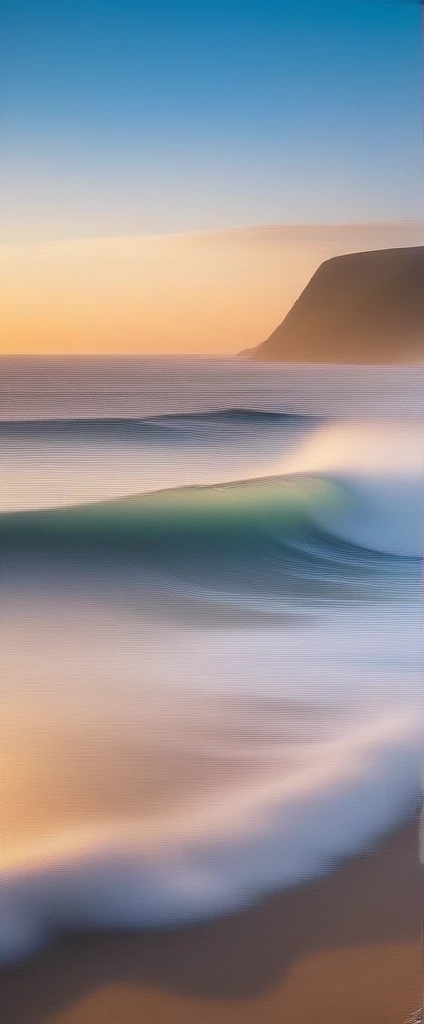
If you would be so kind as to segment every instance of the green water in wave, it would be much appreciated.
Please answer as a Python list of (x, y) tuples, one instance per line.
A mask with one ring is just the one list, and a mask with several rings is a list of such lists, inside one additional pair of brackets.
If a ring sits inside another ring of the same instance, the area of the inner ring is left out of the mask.
[(288, 539), (302, 536), (311, 525), (311, 507), (317, 504), (333, 508), (346, 500), (338, 487), (319, 480), (268, 478), (248, 482), (206, 487), (190, 487), (66, 508), (6, 514), (0, 517), (0, 539), (19, 542), (48, 540), (51, 544), (60, 539), (72, 539), (91, 544), (103, 540), (119, 542), (142, 539), (152, 543), (157, 539), (163, 543), (167, 536), (176, 544), (185, 537), (191, 539), (234, 535), (238, 539), (242, 534), (259, 532)]

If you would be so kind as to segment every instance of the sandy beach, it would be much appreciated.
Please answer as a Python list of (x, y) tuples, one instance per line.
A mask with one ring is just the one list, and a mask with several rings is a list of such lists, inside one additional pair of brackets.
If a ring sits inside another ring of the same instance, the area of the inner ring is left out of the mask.
[(284, 892), (238, 914), (193, 927), (163, 932), (85, 935), (66, 939), (25, 963), (1, 972), (0, 1002), (4, 1024), (225, 1024), (257, 1024), (282, 1021), (286, 1024), (390, 1024), (399, 1024), (420, 1004), (422, 985), (422, 934), (421, 879), (417, 847), (417, 831), (415, 823), (386, 838), (381, 844), (342, 864), (330, 877)]

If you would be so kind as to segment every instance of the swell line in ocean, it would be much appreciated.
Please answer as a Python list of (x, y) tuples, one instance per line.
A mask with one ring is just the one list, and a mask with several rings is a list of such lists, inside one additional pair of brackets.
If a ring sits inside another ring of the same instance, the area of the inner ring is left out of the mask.
[(423, 460), (421, 425), (416, 417), (362, 416), (252, 414), (245, 410), (188, 415), (186, 410), (174, 416), (28, 420), (0, 424), (3, 495), (0, 517), (2, 564), (0, 602), (4, 636), (4, 674), (1, 687), (4, 794), (0, 908), (0, 956), (6, 962), (27, 954), (64, 930), (86, 927), (149, 927), (200, 919), (232, 910), (269, 891), (317, 876), (410, 816), (419, 796), (422, 723), (421, 560), (422, 556)]

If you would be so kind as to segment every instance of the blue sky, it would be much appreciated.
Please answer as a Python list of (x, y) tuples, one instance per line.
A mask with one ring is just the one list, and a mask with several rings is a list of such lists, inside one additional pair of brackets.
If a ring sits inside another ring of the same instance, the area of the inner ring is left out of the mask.
[(422, 216), (423, 182), (419, 5), (402, 0), (362, 0), (275, 2), (158, 3), (57, 0), (56, 4), (4, 0), (0, 20), (0, 114), (3, 241), (177, 232), (268, 223), (308, 223), (403, 219)]

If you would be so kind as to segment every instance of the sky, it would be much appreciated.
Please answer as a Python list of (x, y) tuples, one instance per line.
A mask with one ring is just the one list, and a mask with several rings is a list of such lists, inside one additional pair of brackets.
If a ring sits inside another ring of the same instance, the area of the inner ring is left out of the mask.
[[(0, 16), (0, 286), (3, 301), (2, 348), (6, 352), (111, 350), (235, 352), (245, 329), (242, 306), (251, 304), (258, 259), (256, 340), (282, 316), (322, 254), (320, 226), (333, 225), (334, 254), (338, 254), (338, 226), (379, 225), (394, 224), (409, 226), (423, 217), (420, 6), (406, 0), (324, 0), (319, 5), (309, 0), (264, 0), (142, 3), (138, 0), (62, 0), (56, 4), (26, 0), (3, 0)], [(293, 233), (276, 261), (274, 240), (262, 228), (284, 226), (301, 225), (303, 271), (293, 277)], [(228, 280), (218, 286), (213, 273), (209, 289), (199, 289), (199, 276), (204, 279), (212, 251), (227, 269)], [(109, 292), (118, 339), (105, 332), (100, 298)], [(110, 293), (111, 271), (105, 269), (105, 245), (120, 282)], [(278, 282), (271, 300), (265, 268), (280, 281), (281, 301), (278, 308)], [(155, 321), (151, 295), (169, 306), (166, 324), (159, 305)], [(228, 233), (244, 228), (256, 229), (242, 235), (228, 251)], [(183, 234), (186, 238), (182, 261), (173, 236)], [(202, 234), (215, 236), (205, 259)], [(146, 268), (150, 262), (157, 268), (154, 284)], [(310, 243), (304, 241), (306, 226), (311, 225)], [(71, 307), (80, 317), (69, 322)], [(101, 241), (103, 258), (95, 256)]]

